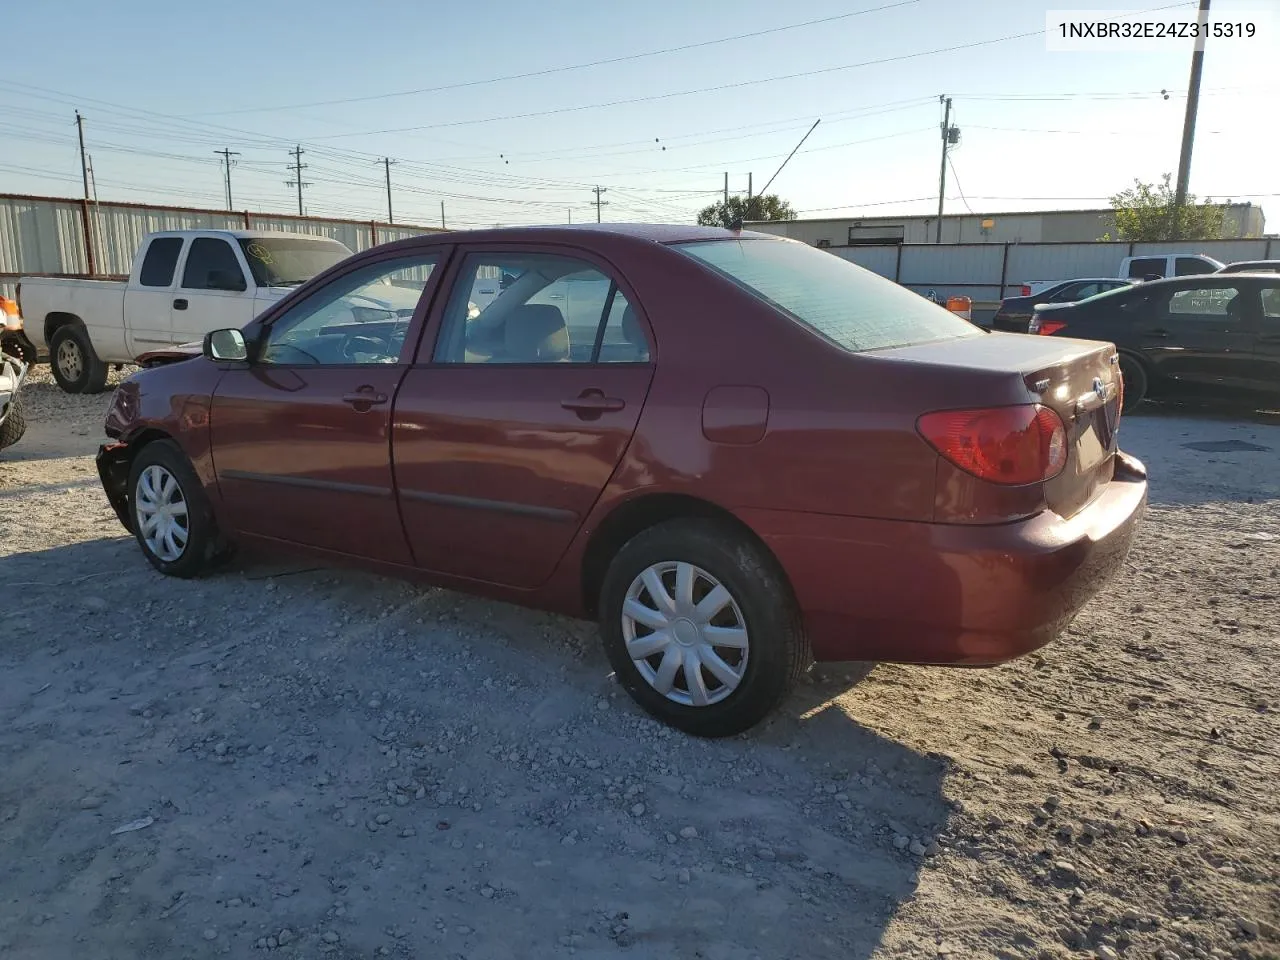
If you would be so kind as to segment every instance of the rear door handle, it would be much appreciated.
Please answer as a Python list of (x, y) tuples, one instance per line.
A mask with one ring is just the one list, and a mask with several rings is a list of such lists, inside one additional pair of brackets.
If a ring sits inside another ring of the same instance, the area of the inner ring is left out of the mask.
[(576, 398), (561, 401), (562, 408), (573, 411), (583, 418), (595, 418), (606, 412), (615, 412), (623, 410), (626, 404), (624, 399), (606, 396), (603, 392), (597, 389), (588, 389)]
[(372, 406), (385, 404), (388, 400), (387, 395), (375, 392), (372, 388), (368, 388), (349, 393), (343, 395), (342, 400), (351, 405), (358, 411), (369, 410)]
[(186, 310), (188, 307), (188, 300), (184, 298), (178, 298), (173, 301), (173, 308), (177, 310)]

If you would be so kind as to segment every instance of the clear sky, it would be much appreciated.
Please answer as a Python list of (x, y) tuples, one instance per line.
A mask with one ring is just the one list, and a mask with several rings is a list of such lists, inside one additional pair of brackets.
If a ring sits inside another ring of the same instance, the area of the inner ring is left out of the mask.
[[(815, 119), (823, 121), (771, 187), (805, 216), (930, 212), (937, 207), (940, 94), (953, 96), (953, 122), (962, 129), (947, 188), (949, 212), (1101, 206), (1136, 177), (1149, 181), (1176, 170), (1192, 42), (1176, 39), (1149, 53), (1049, 53), (1042, 33), (1047, 8), (1150, 9), (1168, 2), (1001, 0), (814, 0), (790, 5), (768, 0), (486, 0), (472, 4), (426, 0), (351, 0), (14, 2), (5, 5), (0, 93), (0, 191), (77, 197), (82, 191), (72, 112), (82, 111), (100, 199), (224, 206), (220, 148), (240, 151), (232, 178), (235, 208), (296, 212), (287, 149), (302, 144), (308, 214), (386, 218), (381, 156), (390, 156), (396, 221), (438, 224), (442, 199), (450, 227), (595, 219), (592, 186), (605, 187), (605, 220), (687, 221), (722, 192), (726, 171), (733, 191), (760, 190)], [(1191, 190), (1201, 196), (1250, 200), (1274, 212), (1270, 232), (1280, 224), (1279, 44), (1274, 35), (1251, 42), (1207, 46)], [(1216, 18), (1272, 10), (1271, 27), (1280, 28), (1280, 0), (1213, 0)], [(1161, 13), (1194, 18), (1194, 2)]]

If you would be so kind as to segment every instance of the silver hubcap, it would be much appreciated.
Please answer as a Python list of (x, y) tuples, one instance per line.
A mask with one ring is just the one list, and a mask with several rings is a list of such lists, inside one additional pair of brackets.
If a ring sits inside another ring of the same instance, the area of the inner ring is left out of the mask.
[(189, 521), (187, 505), (178, 481), (164, 466), (153, 465), (144, 469), (139, 477), (135, 493), (135, 508), (141, 536), (148, 549), (163, 562), (175, 562), (183, 555), (189, 538)]
[(628, 653), (643, 679), (668, 699), (681, 705), (701, 707), (715, 704), (730, 696), (741, 683), (748, 663), (749, 641), (745, 620), (735, 599), (718, 580), (697, 566), (683, 562), (663, 562), (652, 565), (635, 578), (627, 592), (622, 611), (623, 636)]
[(58, 346), (57, 357), (57, 365), (65, 379), (74, 381), (80, 377), (83, 369), (83, 360), (79, 346), (73, 340), (65, 340)]

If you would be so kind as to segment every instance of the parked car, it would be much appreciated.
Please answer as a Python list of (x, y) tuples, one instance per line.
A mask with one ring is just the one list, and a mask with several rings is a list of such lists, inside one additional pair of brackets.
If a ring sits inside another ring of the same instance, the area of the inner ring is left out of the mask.
[[(762, 234), (698, 227), (614, 225), (465, 232), (414, 238), (366, 251), (324, 272), (240, 329), (215, 330), (193, 349), (165, 351), (171, 362), (133, 373), (115, 391), (97, 464), (107, 498), (154, 568), (176, 578), (202, 574), (238, 542), (294, 551), (599, 622), (607, 655), (623, 687), (652, 715), (696, 735), (721, 736), (743, 731), (771, 712), (810, 658), (990, 666), (1048, 643), (1122, 565), (1146, 499), (1145, 470), (1116, 446), (1119, 387), (1111, 344), (988, 333), (908, 290), (807, 244)], [(345, 305), (375, 284), (409, 275), (425, 277), (413, 315), (352, 324)], [(591, 281), (604, 296), (570, 323), (556, 299)], [(478, 310), (476, 280), (499, 271), (514, 279)]]
[[(1224, 266), (1220, 261), (1202, 254), (1169, 254), (1165, 255), (1153, 255), (1129, 256), (1122, 259), (1116, 277), (1144, 281), (1167, 277), (1197, 275), (1216, 272)], [(1026, 297), (1041, 293), (1047, 288), (1066, 281), (1032, 281), (1021, 284), (1020, 295)]]
[(1000, 331), (1026, 334), (1035, 308), (1038, 304), (1076, 302), (1115, 289), (1132, 285), (1137, 280), (1109, 278), (1081, 278), (1049, 286), (1030, 296), (1010, 297), (1002, 300), (993, 318), (991, 328)]
[(1243, 272), (1256, 273), (1280, 273), (1280, 260), (1261, 260), (1257, 261), (1242, 261), (1229, 264), (1219, 269), (1217, 273), (1239, 273)]
[(63, 390), (73, 393), (99, 393), (104, 387), (109, 365), (132, 362), (141, 353), (161, 347), (196, 340), (212, 329), (247, 324), (258, 312), (313, 276), (350, 255), (352, 251), (337, 241), (298, 234), (224, 230), (190, 230), (153, 233), (143, 239), (127, 281), (23, 277), (18, 288), (19, 303), (26, 321), (27, 334), (37, 350), (49, 352), (54, 378)]
[(35, 347), (26, 336), (22, 319), (17, 302), (11, 299), (0, 296), (0, 349), (0, 353), (6, 353), (17, 358), (29, 365), (36, 363), (37, 355)]
[(1030, 331), (1037, 334), (1112, 341), (1118, 347), (1124, 390), (1124, 410), (1130, 410), (1145, 398), (1185, 384), (1220, 392), (1280, 393), (1280, 275), (1240, 273), (1174, 278), (1113, 291), (1079, 303), (1037, 307)]
[(26, 422), (20, 395), (20, 391), (27, 376), (28, 366), (16, 356), (0, 350), (0, 451), (13, 445), (22, 438), (26, 430)]

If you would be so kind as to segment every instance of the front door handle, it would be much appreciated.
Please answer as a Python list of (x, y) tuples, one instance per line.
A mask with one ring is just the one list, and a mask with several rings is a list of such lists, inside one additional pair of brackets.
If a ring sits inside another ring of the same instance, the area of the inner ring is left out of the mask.
[(184, 298), (178, 298), (173, 301), (173, 308), (177, 310), (186, 310), (188, 307), (188, 300)]
[(573, 411), (582, 419), (594, 419), (606, 412), (615, 412), (623, 410), (626, 404), (624, 399), (606, 396), (602, 390), (592, 388), (584, 391), (578, 397), (561, 401), (562, 408)]
[(342, 395), (342, 400), (355, 408), (357, 412), (364, 412), (376, 405), (385, 404), (388, 400), (387, 395), (376, 392), (370, 387)]

